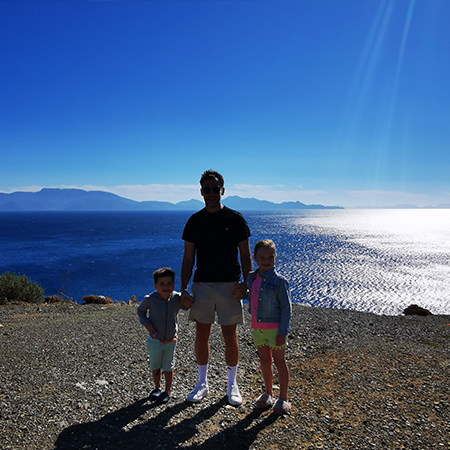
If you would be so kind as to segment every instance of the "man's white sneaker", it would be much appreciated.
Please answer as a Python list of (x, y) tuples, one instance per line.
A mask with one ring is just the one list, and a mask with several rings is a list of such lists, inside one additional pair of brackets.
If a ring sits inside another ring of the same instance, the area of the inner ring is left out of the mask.
[(237, 383), (227, 387), (227, 393), (229, 404), (233, 406), (238, 406), (242, 404), (242, 398), (238, 388)]
[(198, 382), (200, 383), (197, 383), (193, 391), (188, 395), (187, 400), (188, 401), (193, 403), (197, 403), (199, 402), (209, 394), (209, 389), (207, 384)]

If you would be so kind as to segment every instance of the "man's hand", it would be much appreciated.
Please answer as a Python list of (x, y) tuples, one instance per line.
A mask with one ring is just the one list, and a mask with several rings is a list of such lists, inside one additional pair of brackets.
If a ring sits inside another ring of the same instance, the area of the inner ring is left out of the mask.
[(191, 307), (194, 302), (194, 298), (189, 294), (187, 290), (184, 290), (181, 294), (181, 296), (180, 301), (182, 305), (187, 307)]
[(155, 334), (156, 332), (156, 331), (152, 325), (150, 324), (148, 324), (147, 323), (146, 328), (151, 335)]
[(234, 298), (238, 299), (242, 299), (245, 295), (247, 291), (247, 288), (245, 283), (236, 283), (233, 287), (232, 291), (233, 295)]

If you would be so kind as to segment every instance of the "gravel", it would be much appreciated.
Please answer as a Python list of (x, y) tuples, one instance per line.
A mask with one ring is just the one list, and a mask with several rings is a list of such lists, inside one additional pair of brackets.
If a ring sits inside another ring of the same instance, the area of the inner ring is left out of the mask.
[(145, 344), (147, 331), (137, 322), (136, 305), (75, 305), (68, 303), (54, 305), (5, 305), (0, 307), (0, 449), (132, 449), (136, 448), (267, 449), (289, 448), (308, 449), (450, 449), (450, 350), (450, 316), (382, 316), (361, 312), (294, 305), (287, 357), (290, 370), (290, 394), (293, 407), (290, 415), (279, 417), (270, 412), (254, 409), (254, 401), (263, 389), (257, 354), (252, 344), (248, 315), (245, 326), (239, 328), (241, 351), (238, 379), (244, 402), (237, 409), (226, 404), (226, 370), (223, 359), (224, 349), (219, 326), (213, 326), (209, 380), (211, 393), (201, 404), (191, 405), (184, 400), (198, 380), (194, 352), (195, 327), (188, 321), (186, 312), (181, 311), (177, 360), (172, 397), (167, 405), (158, 405), (149, 401), (149, 392), (153, 389)]

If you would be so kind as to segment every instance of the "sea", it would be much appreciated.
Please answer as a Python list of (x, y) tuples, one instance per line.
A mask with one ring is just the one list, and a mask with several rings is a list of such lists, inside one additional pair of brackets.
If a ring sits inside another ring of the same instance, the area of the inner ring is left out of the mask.
[[(409, 305), (416, 304), (436, 314), (450, 315), (450, 209), (405, 209), (331, 210), (242, 211), (252, 231), (251, 247), (260, 239), (269, 238), (275, 241), (278, 251), (277, 270), (289, 280), (293, 302), (318, 307), (348, 309), (388, 315), (399, 315)], [(145, 295), (154, 290), (152, 274), (158, 267), (171, 266), (177, 273), (176, 285), (179, 290), (183, 247), (182, 234), (185, 223), (192, 212), (145, 211), (141, 212), (0, 212), (0, 274), (8, 271), (20, 275), (25, 275), (32, 281), (41, 285), (47, 295), (61, 294), (81, 304), (85, 295), (104, 295), (116, 301), (142, 300)]]

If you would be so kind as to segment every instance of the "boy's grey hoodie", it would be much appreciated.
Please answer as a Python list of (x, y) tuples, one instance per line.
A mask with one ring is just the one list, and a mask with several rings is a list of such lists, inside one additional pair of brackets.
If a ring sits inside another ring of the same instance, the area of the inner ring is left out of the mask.
[(164, 300), (156, 290), (150, 294), (146, 296), (137, 309), (137, 313), (141, 324), (145, 326), (150, 323), (156, 331), (156, 335), (154, 337), (162, 341), (171, 339), (177, 336), (178, 322), (177, 317), (180, 309), (190, 309), (182, 305), (180, 301), (181, 297), (180, 293), (173, 291), (167, 300)]

